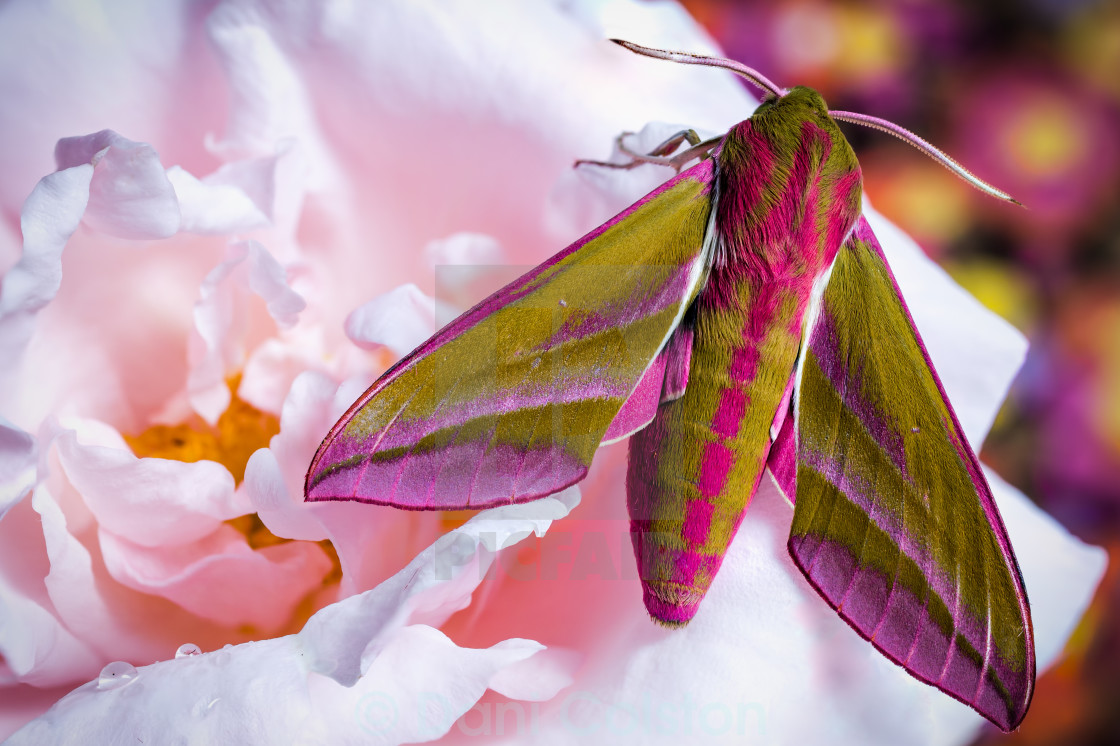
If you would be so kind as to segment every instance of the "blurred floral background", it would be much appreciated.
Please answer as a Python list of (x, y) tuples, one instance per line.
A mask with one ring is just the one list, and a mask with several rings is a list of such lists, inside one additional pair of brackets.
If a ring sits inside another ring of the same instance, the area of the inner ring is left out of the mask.
[(1108, 549), (1112, 568), (1068, 649), (1065, 661), (1040, 679), (1031, 714), (1015, 736), (986, 733), (980, 744), (1115, 744), (1120, 730), (1120, 579), (1115, 567), (1120, 557), (1120, 208), (1120, 4), (1106, 0), (1043, 0), (856, 2), (685, 0), (685, 4), (731, 57), (755, 67), (782, 85), (808, 84), (820, 90), (832, 107), (887, 117), (937, 144), (980, 176), (1017, 197), (1027, 209), (1004, 205), (968, 188), (941, 167), (888, 137), (856, 127), (846, 128), (864, 168), (865, 190), (876, 207), (904, 228), (966, 288), (1031, 339), (1029, 357), (985, 445), (982, 458), (1080, 537)]

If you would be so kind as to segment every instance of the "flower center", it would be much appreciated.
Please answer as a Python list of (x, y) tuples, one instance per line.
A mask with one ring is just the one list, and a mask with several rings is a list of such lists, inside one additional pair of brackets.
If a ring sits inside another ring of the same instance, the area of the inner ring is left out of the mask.
[(187, 422), (175, 425), (156, 424), (136, 436), (124, 435), (126, 441), (137, 457), (155, 457), (190, 462), (210, 460), (220, 463), (228, 469), (238, 486), (243, 479), (247, 460), (257, 449), (268, 446), (270, 439), (280, 431), (278, 417), (262, 411), (238, 397), (237, 392), (241, 376), (237, 375), (227, 380), (232, 400), (213, 427), (196, 415)]
[[(231, 394), (230, 404), (213, 427), (195, 414), (186, 422), (174, 425), (156, 424), (136, 436), (123, 435), (136, 457), (154, 457), (189, 462), (208, 460), (218, 462), (227, 468), (238, 486), (243, 481), (245, 469), (250, 456), (259, 448), (268, 447), (271, 438), (280, 432), (279, 419), (274, 415), (258, 409), (237, 395), (241, 378), (239, 374), (226, 380)], [(292, 541), (271, 533), (254, 512), (225, 522), (245, 535), (250, 548), (256, 549)], [(329, 540), (318, 542), (332, 560), (334, 568), (323, 580), (324, 587), (341, 580), (341, 569), (337, 553)]]

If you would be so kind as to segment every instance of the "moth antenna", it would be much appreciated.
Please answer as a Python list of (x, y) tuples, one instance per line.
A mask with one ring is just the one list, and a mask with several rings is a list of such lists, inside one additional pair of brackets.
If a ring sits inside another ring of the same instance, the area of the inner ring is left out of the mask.
[(900, 126), (886, 120), (863, 114), (845, 111), (829, 111), (830, 116), (837, 120), (864, 125), (890, 134), (906, 142), (936, 161), (980, 191), (997, 198), (1022, 206), (1020, 202), (1008, 194), (981, 180), (945, 153), (922, 138)]
[(716, 57), (663, 50), (643, 46), (627, 41), (612, 38), (611, 41), (633, 52), (649, 57), (686, 64), (701, 65), (726, 69), (746, 79), (759, 88), (778, 97), (784, 96), (786, 91), (753, 69), (734, 61)]

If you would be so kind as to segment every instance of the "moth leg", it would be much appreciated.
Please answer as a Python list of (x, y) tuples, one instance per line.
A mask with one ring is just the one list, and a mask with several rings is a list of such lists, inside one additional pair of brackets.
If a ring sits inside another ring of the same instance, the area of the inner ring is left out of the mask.
[(654, 148), (649, 154), (641, 155), (630, 151), (625, 144), (623, 138), (632, 133), (624, 133), (618, 137), (618, 144), (621, 151), (630, 156), (637, 159), (664, 156), (668, 156), (678, 149), (681, 143), (687, 141), (691, 147), (697, 145), (701, 142), (699, 135), (692, 129), (679, 131)]
[(723, 137), (719, 136), (699, 143), (693, 144), (693, 146), (671, 157), (666, 165), (670, 165), (679, 173), (683, 166), (693, 160), (698, 159), (702, 159), (708, 157), (711, 151), (722, 142)]
[[(646, 154), (641, 154), (630, 149), (625, 143), (625, 138), (636, 133), (624, 131), (616, 140), (619, 150), (632, 160), (624, 163), (614, 163), (586, 160), (578, 160), (574, 166), (589, 165), (620, 169), (631, 169), (646, 163), (673, 167), (678, 173), (684, 164), (694, 159), (706, 156), (710, 151), (723, 138), (715, 138), (702, 142), (698, 134), (693, 129), (679, 131)], [(683, 142), (687, 142), (691, 147), (675, 155), (671, 155)]]

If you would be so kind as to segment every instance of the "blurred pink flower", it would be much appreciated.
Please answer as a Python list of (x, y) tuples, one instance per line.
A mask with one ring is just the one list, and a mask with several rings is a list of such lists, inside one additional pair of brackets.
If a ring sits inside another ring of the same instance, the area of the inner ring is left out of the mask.
[[(617, 133), (656, 121), (724, 131), (753, 105), (735, 81), (716, 73), (633, 58), (601, 41), (609, 36), (714, 53), (704, 34), (676, 5), (633, 2), (84, 4), (80, 13), (21, 2), (0, 8), (0, 735), (31, 721), (11, 742), (424, 742), (504, 735), (516, 741), (963, 743), (980, 718), (874, 653), (807, 586), (783, 550), (791, 513), (769, 485), (761, 491), (698, 618), (684, 631), (668, 632), (649, 622), (635, 579), (622, 498), (623, 446), (606, 447), (580, 487), (531, 504), (457, 517), (349, 504), (304, 505), (302, 474), (323, 433), (373, 377), (442, 322), (497, 272), (478, 265), (535, 264), (638, 197), (668, 175), (657, 167), (617, 173), (571, 170), (576, 157), (603, 157)], [(968, 434), (980, 442), (1022, 357), (1023, 340), (980, 308), (888, 223), (875, 222)], [(1103, 566), (1101, 553), (1079, 544), (993, 475), (1033, 602), (1040, 661), (1053, 660), (1090, 596)], [(650, 125), (639, 139), (655, 142), (670, 126)]]
[(1111, 278), (1104, 276), (1085, 281), (1057, 295), (1050, 337), (1037, 348), (1023, 397), (1025, 407), (1046, 424), (1040, 431), (1039, 457), (1033, 464), (1042, 504), (1076, 533), (1089, 536), (1120, 513), (1120, 349), (1116, 344), (1116, 331), (1120, 326), (1120, 296)]
[(1103, 213), (1112, 213), (1117, 175), (1120, 171), (1120, 150), (1115, 137), (1120, 115), (1111, 101), (1073, 79), (1037, 68), (992, 71), (967, 82), (953, 106), (955, 140), (953, 152), (983, 178), (999, 185), (1029, 207), (1026, 214), (992, 210), (1020, 236), (1044, 266), (1053, 266), (1070, 247), (1068, 237)]

